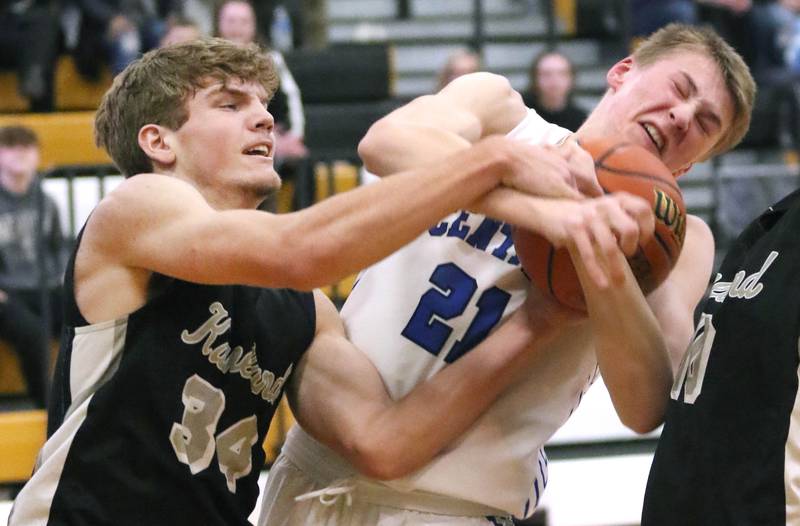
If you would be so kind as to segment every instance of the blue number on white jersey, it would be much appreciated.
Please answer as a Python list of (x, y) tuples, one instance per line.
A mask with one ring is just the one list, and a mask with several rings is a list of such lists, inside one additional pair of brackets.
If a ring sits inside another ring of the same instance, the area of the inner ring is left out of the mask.
[[(436, 267), (429, 280), (434, 286), (423, 294), (413, 314), (403, 330), (402, 335), (432, 354), (438, 356), (454, 328), (437, 319), (450, 320), (463, 314), (467, 306), (478, 288), (476, 280), (470, 276), (454, 263), (446, 263)], [(446, 362), (451, 363), (480, 343), (499, 321), (511, 297), (509, 293), (493, 285), (482, 293), (476, 303), (478, 312), (461, 339), (456, 341), (445, 357)]]

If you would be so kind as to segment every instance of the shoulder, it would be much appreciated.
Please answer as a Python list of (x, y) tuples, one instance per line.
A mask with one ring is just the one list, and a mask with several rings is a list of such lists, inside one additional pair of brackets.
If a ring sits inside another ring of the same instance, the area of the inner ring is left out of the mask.
[(84, 241), (98, 249), (106, 247), (116, 251), (130, 243), (139, 236), (143, 236), (155, 226), (164, 224), (170, 220), (195, 210), (211, 209), (200, 193), (190, 184), (172, 176), (153, 174), (139, 174), (125, 180), (99, 202), (87, 220), (85, 228)]
[(104, 220), (129, 219), (133, 220), (140, 214), (150, 215), (162, 208), (169, 207), (174, 207), (178, 205), (188, 206), (205, 202), (200, 193), (190, 184), (176, 177), (157, 174), (143, 173), (126, 179), (98, 203), (87, 225), (98, 221), (98, 217)]

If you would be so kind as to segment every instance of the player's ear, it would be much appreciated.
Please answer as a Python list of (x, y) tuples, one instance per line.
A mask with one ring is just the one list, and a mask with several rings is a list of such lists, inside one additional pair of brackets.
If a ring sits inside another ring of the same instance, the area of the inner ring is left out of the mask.
[(171, 166), (175, 161), (175, 153), (171, 147), (170, 142), (168, 138), (169, 130), (165, 127), (153, 124), (144, 125), (139, 131), (138, 136), (138, 143), (140, 147), (149, 158), (156, 164), (167, 166)]
[(690, 163), (685, 166), (678, 169), (672, 172), (674, 177), (677, 179), (678, 178), (684, 175), (692, 168), (693, 164), (694, 163)]
[(615, 90), (619, 88), (624, 81), (626, 75), (630, 72), (634, 65), (634, 61), (632, 56), (629, 56), (619, 61), (610, 68), (607, 73), (607, 83), (609, 87)]

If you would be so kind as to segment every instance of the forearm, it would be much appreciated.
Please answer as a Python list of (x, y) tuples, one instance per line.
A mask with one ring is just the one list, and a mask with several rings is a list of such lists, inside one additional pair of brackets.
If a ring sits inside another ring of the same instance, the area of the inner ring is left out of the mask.
[(503, 391), (522, 375), (537, 355), (536, 350), (557, 333), (558, 323), (549, 324), (545, 315), (530, 323), (523, 306), (477, 347), (395, 402), (390, 398), (379, 374), (367, 357), (344, 338), (343, 333), (327, 331), (318, 337), (299, 365), (287, 392), (291, 406), (299, 422), (310, 434), (342, 455), (360, 471), (370, 477), (382, 479), (398, 478), (420, 468), (467, 430)]
[(614, 284), (601, 290), (587, 276), (581, 263), (578, 259), (575, 264), (580, 278), (593, 331), (595, 348), (600, 370), (619, 418), (626, 426), (639, 433), (649, 432), (661, 424), (668, 400), (672, 377), (672, 370), (664, 338), (657, 320), (647, 303), (630, 269), (626, 268), (624, 283)]
[[(468, 206), (479, 197), (498, 185), (504, 173), (504, 158), (501, 152), (487, 144), (485, 148), (471, 150), (458, 157), (451, 157), (428, 168), (396, 175), (378, 184), (369, 185), (335, 196), (307, 209), (285, 216), (281, 235), (286, 241), (287, 253), (273, 256), (285, 258), (295, 252), (297, 257), (292, 257), (296, 278), (302, 281), (291, 285), (300, 288), (311, 288), (327, 284), (366, 267), (405, 245), (449, 213)], [(340, 257), (344, 252), (348, 258)]]
[(469, 429), (472, 425), (508, 387), (520, 379), (537, 355), (535, 351), (554, 335), (554, 328), (549, 326), (531, 327), (522, 319), (527, 315), (518, 311), (515, 316), (497, 330), (491, 338), (428, 380), (418, 385), (403, 398), (387, 406), (362, 425), (358, 436), (361, 451), (369, 460), (361, 464), (361, 470), (365, 465), (370, 467), (369, 475), (381, 479), (398, 478), (421, 468)]

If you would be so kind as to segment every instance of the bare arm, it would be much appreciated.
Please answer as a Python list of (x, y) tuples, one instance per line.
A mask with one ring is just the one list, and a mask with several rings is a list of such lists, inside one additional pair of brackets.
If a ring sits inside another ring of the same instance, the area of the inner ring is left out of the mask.
[(711, 229), (699, 218), (690, 214), (687, 218), (687, 231), (683, 249), (675, 267), (664, 284), (648, 295), (647, 299), (663, 331), (674, 375), (689, 344), (694, 331), (694, 310), (702, 298), (709, 284), (714, 261), (715, 243)]
[(550, 303), (538, 304), (536, 320), (528, 320), (526, 307), (519, 309), (484, 342), (397, 401), (391, 400), (377, 371), (367, 357), (346, 340), (338, 314), (327, 299), (317, 291), (318, 330), (314, 342), (303, 358), (287, 390), (287, 395), (295, 416), (306, 430), (344, 456), (360, 471), (373, 478), (386, 479), (397, 478), (422, 467), (470, 426), (508, 386), (518, 379), (528, 363), (536, 357), (535, 348), (556, 334), (556, 329), (568, 320), (569, 314)]
[[(193, 282), (212, 284), (242, 284), (310, 289), (326, 284), (362, 269), (401, 247), (447, 214), (465, 207), (499, 184), (536, 193), (542, 185), (539, 177), (528, 170), (530, 153), (526, 146), (499, 136), (486, 138), (459, 154), (425, 166), (396, 175), (376, 185), (368, 185), (334, 197), (299, 212), (277, 215), (250, 210), (214, 210), (193, 186), (171, 176), (141, 174), (127, 180), (102, 201), (89, 220), (76, 262), (79, 307), (93, 323), (128, 313), (144, 304), (149, 273), (154, 272)], [(561, 188), (564, 193), (576, 193), (565, 179), (547, 179), (548, 188)], [(108, 286), (118, 287), (114, 305), (104, 304)], [(522, 225), (531, 226), (542, 222), (540, 218), (522, 217)]]
[(442, 158), (457, 151), (464, 149), (484, 137), (494, 134), (507, 134), (525, 117), (527, 111), (521, 97), (504, 77), (487, 73), (474, 73), (457, 78), (437, 94), (420, 97), (391, 113), (371, 126), (359, 145), (359, 153), (369, 171), (380, 176), (384, 176)]
[[(622, 422), (635, 431), (644, 433), (656, 428), (663, 420), (673, 378), (673, 364), (678, 362), (692, 334), (692, 311), (705, 289), (713, 260), (713, 242), (707, 227), (696, 217), (687, 222), (687, 237), (679, 260), (668, 279), (645, 300), (628, 265), (623, 265), (624, 277), (603, 289), (587, 279), (580, 258), (573, 258), (581, 280), (594, 333), (599, 366), (617, 412)], [(622, 251), (608, 250), (603, 256), (607, 262), (625, 263)]]
[(504, 139), (490, 139), (457, 157), (398, 175), (379, 185), (369, 185), (334, 197), (302, 211), (281, 215), (249, 210), (218, 211), (210, 207), (194, 187), (173, 177), (149, 174), (138, 175), (126, 181), (102, 201), (89, 220), (84, 240), (91, 249), (86, 251), (104, 254), (108, 263), (131, 268), (139, 268), (201, 283), (235, 283), (308, 289), (331, 282), (360, 269), (395, 250), (445, 215), (470, 203), (511, 175), (507, 170), (508, 148), (503, 148)]

